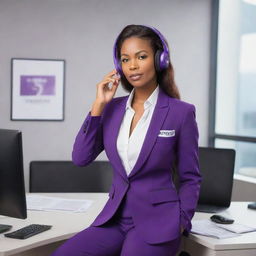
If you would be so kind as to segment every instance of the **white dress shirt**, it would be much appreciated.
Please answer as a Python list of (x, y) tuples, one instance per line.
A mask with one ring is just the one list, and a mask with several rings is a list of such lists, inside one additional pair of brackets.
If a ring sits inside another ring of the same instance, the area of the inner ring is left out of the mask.
[(117, 147), (118, 153), (122, 161), (124, 167), (128, 176), (132, 170), (136, 162), (140, 152), (148, 129), (154, 109), (158, 98), (159, 90), (159, 84), (156, 88), (144, 103), (144, 112), (140, 119), (133, 130), (131, 136), (129, 137), (130, 128), (135, 112), (131, 105), (134, 94), (134, 88), (131, 92), (127, 100), (125, 113), (120, 128), (117, 140)]

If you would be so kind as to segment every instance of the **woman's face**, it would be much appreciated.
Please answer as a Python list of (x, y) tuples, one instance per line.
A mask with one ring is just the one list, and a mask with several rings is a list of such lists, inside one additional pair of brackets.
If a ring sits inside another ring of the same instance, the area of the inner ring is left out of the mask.
[(149, 40), (137, 38), (138, 37), (133, 37), (126, 39), (123, 43), (121, 47), (121, 62), (122, 70), (126, 78), (131, 85), (135, 87), (156, 87), (157, 83), (156, 73), (154, 63), (154, 53), (151, 47)]

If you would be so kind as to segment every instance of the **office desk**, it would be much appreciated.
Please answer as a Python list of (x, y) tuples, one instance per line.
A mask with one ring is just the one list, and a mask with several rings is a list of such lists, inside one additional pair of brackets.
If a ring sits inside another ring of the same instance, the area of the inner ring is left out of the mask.
[[(191, 256), (256, 256), (256, 232), (249, 232), (233, 238), (221, 239), (214, 238), (198, 235), (192, 234), (190, 233), (188, 238), (183, 237), (183, 249), (191, 254)], [(256, 210), (247, 209), (248, 202), (232, 202), (230, 207), (225, 211), (217, 214), (222, 214), (230, 217), (238, 223), (256, 227)], [(199, 213), (197, 211), (193, 219), (207, 219), (213, 214), (203, 213)]]
[(90, 199), (95, 200), (87, 212), (79, 213), (63, 212), (55, 212), (33, 211), (28, 210), (28, 218), (24, 220), (0, 216), (0, 224), (9, 224), (13, 225), (12, 231), (33, 223), (38, 224), (44, 224), (53, 225), (52, 229), (29, 238), (22, 240), (7, 238), (2, 234), (0, 234), (0, 256), (14, 255), (17, 256), (47, 256), (65, 240), (71, 237), (78, 232), (84, 229), (90, 225), (103, 207), (108, 198), (108, 193), (50, 193), (52, 194), (44, 193), (41, 194), (37, 193), (33, 193), (33, 194), (58, 197), (80, 199)]
[[(40, 224), (46, 224), (53, 225), (52, 229), (24, 240), (7, 238), (0, 234), (0, 256), (12, 255), (19, 256), (45, 256), (49, 255), (60, 245), (67, 239), (90, 225), (103, 207), (108, 198), (108, 193), (64, 193), (60, 194), (56, 193), (44, 193), (39, 195), (54, 196), (58, 197), (80, 199), (90, 199), (95, 200), (87, 212), (81, 213), (55, 212), (28, 211), (28, 218), (23, 220), (5, 217), (0, 217), (0, 223), (13, 225), (14, 230), (33, 223)], [(249, 256), (256, 256), (256, 232), (251, 232), (238, 237), (226, 239), (217, 239), (198, 235), (190, 234), (188, 238), (183, 237), (181, 245), (181, 250), (185, 250), (193, 256)], [(256, 211), (247, 209), (247, 202), (233, 202), (230, 207), (225, 213), (236, 220), (245, 224), (256, 225)], [(208, 218), (213, 214), (201, 213), (196, 213), (193, 219), (201, 219)]]

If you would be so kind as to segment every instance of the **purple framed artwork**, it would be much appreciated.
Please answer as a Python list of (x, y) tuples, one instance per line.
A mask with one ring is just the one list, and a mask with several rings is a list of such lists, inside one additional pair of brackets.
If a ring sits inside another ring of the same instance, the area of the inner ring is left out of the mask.
[(65, 70), (65, 60), (45, 59), (35, 59), (13, 58), (11, 60), (11, 80), (12, 84), (11, 97), (11, 120), (46, 121), (64, 121), (64, 116)]

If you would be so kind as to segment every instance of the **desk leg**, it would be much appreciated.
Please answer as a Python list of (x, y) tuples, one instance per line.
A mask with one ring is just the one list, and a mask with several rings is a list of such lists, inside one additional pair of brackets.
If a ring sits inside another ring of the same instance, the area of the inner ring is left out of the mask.
[[(185, 237), (183, 237), (183, 250), (190, 254), (192, 256), (196, 255), (197, 256), (217, 256), (216, 251), (210, 249), (189, 239)], [(234, 256), (233, 254), (232, 256)]]

